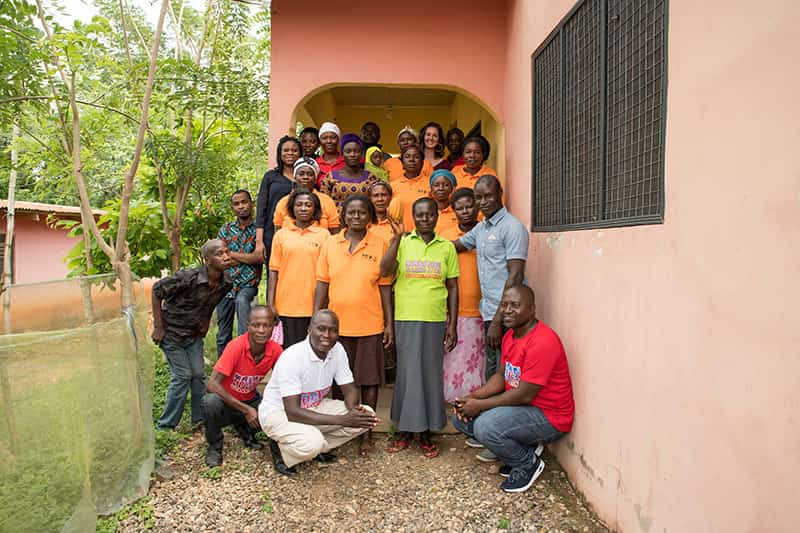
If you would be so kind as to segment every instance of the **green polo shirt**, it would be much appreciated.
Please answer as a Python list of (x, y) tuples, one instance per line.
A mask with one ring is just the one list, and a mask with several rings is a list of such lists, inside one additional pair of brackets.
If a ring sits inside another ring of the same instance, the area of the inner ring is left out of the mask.
[(402, 238), (398, 248), (398, 269), (395, 290), (395, 319), (407, 321), (440, 322), (446, 321), (447, 311), (447, 291), (445, 280), (459, 277), (459, 267), (455, 247), (450, 241), (437, 234), (427, 245), (415, 231)]

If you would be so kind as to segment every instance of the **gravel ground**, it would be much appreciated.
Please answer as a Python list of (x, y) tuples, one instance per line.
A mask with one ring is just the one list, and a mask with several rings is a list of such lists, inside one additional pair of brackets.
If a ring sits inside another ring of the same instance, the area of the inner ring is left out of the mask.
[[(507, 495), (497, 488), (502, 479), (497, 473), (497, 464), (483, 464), (474, 459), (475, 450), (465, 447), (463, 436), (449, 435), (436, 438), (443, 455), (432, 460), (424, 458), (416, 446), (394, 455), (383, 452), (386, 435), (377, 434), (378, 452), (366, 458), (357, 456), (355, 442), (338, 450), (339, 464), (327, 466), (311, 463), (299, 466), (299, 475), (292, 479), (281, 476), (273, 470), (268, 452), (245, 450), (236, 437), (226, 433), (225, 461), (219, 479), (213, 479), (218, 472), (210, 471), (203, 464), (204, 439), (198, 432), (170, 458), (174, 477), (155, 481), (150, 492), (156, 531), (218, 531), (247, 532), (288, 530), (329, 531), (593, 531), (608, 531), (592, 514), (568, 482), (566, 476), (552, 456), (545, 454), (546, 470), (531, 489), (523, 494)], [(136, 531), (141, 529), (134, 519), (120, 525), (123, 531)]]

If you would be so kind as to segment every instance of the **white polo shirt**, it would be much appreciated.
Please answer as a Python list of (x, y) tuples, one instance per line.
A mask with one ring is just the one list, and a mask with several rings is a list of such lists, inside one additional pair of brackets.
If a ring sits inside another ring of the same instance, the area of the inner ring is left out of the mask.
[(264, 391), (262, 401), (259, 406), (259, 417), (261, 421), (269, 413), (275, 410), (284, 408), (282, 398), (299, 394), (302, 408), (314, 408), (330, 393), (334, 379), (339, 386), (352, 383), (354, 378), (349, 366), (347, 353), (341, 344), (337, 342), (323, 361), (312, 350), (308, 337), (302, 341), (289, 347), (282, 353), (273, 369), (271, 377)]

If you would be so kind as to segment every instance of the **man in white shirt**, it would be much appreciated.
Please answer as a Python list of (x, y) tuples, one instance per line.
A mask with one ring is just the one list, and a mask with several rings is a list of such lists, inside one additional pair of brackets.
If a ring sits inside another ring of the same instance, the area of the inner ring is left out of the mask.
[[(335, 313), (329, 310), (319, 310), (312, 318), (306, 339), (286, 349), (276, 363), (259, 408), (259, 421), (266, 434), (270, 437), (276, 470), (285, 475), (295, 475), (294, 465), (313, 459), (323, 463), (337, 462), (336, 456), (329, 452), (376, 426), (379, 421), (371, 407), (358, 403), (359, 393), (349, 366), (347, 353), (338, 341), (339, 320)], [(345, 401), (327, 398), (334, 381), (340, 386)]]

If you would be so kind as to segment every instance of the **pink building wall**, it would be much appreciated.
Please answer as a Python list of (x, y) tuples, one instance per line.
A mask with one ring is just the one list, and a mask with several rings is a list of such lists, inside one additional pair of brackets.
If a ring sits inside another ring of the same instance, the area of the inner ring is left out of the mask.
[[(52, 228), (47, 226), (46, 221), (48, 215), (44, 213), (38, 214), (38, 221), (35, 214), (23, 212), (17, 212), (15, 217), (14, 258), (14, 283), (26, 283), (40, 281), (62, 279), (66, 277), (69, 271), (64, 259), (67, 253), (74, 247), (78, 240), (68, 236), (66, 230), (59, 228)], [(0, 226), (5, 227), (5, 212), (0, 217)]]
[[(554, 449), (571, 478), (606, 524), (623, 531), (789, 531), (798, 517), (792, 485), (800, 475), (800, 329), (793, 304), (800, 299), (800, 168), (793, 157), (800, 140), (796, 99), (799, 6), (789, 0), (692, 2), (670, 1), (665, 225), (532, 235), (527, 275), (537, 292), (538, 314), (560, 333), (567, 348), (575, 384), (577, 410), (575, 430)], [(311, 91), (335, 83), (442, 85), (460, 87), (484, 102), (504, 125), (509, 207), (523, 222), (530, 222), (531, 54), (574, 4), (571, 0), (532, 0), (441, 2), (298, 1), (274, 0), (270, 141), (273, 148), (290, 127), (294, 109)]]
[[(426, 0), (409, 0), (401, 2), (378, 2), (370, 0), (311, 0), (299, 2), (291, 0), (272, 0), (272, 51), (270, 101), (270, 147), (276, 147), (278, 139), (294, 126), (290, 120), (298, 103), (315, 90), (334, 84), (405, 85), (438, 86), (460, 88), (480, 100), (498, 117), (503, 113), (502, 81), (504, 76), (506, 1), (469, 0), (446, 2), (433, 2)], [(392, 145), (394, 132), (383, 132), (384, 141)]]
[[(797, 531), (798, 510), (795, 484), (800, 477), (800, 332), (796, 303), (800, 298), (800, 173), (796, 155), (800, 134), (797, 98), (800, 6), (790, 0), (693, 2), (674, 0), (669, 3), (669, 49), (666, 160), (666, 224), (629, 228), (533, 235), (527, 274), (537, 292), (539, 314), (561, 334), (566, 346), (575, 384), (577, 415), (573, 433), (554, 449), (573, 480), (607, 524), (623, 531)], [(571, 0), (515, 1), (510, 7), (504, 102), (506, 139), (525, 139), (524, 149), (506, 152), (513, 213), (530, 221), (531, 54), (575, 3)]]

